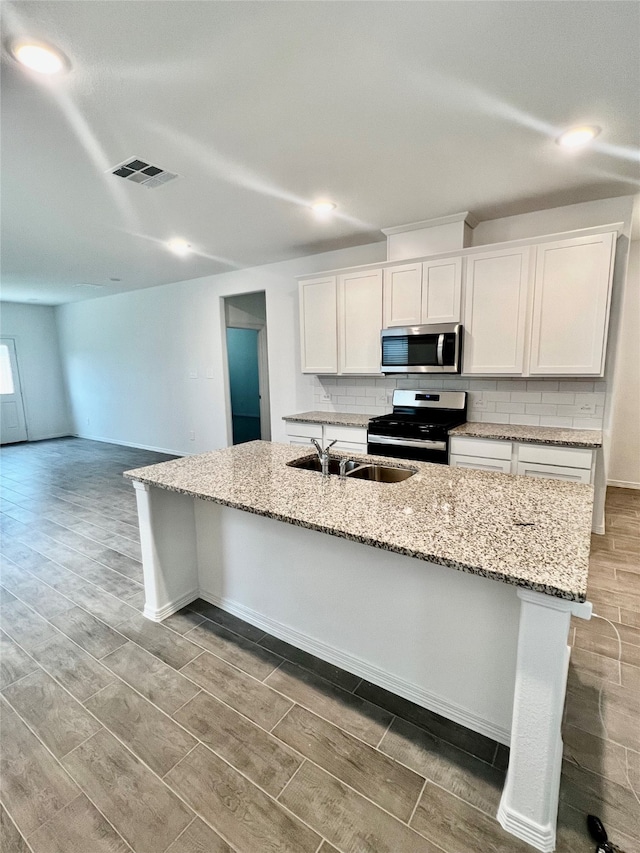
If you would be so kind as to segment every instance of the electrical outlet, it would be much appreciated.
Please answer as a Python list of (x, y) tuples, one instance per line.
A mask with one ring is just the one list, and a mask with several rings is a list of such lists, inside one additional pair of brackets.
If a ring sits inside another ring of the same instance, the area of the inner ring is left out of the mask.
[(487, 408), (487, 401), (483, 399), (478, 399), (473, 401), (472, 408), (479, 411), (485, 411)]
[(189, 440), (191, 441), (195, 441), (195, 431), (190, 431), (189, 436)]
[(595, 403), (583, 403), (579, 406), (579, 410), (581, 414), (590, 415), (595, 415), (596, 409)]
[(190, 369), (188, 375), (190, 380), (191, 379), (197, 379), (198, 377), (198, 373), (197, 369)]
[(208, 366), (206, 370), (206, 378), (211, 379), (215, 378), (214, 377), (214, 369), (212, 366)]
[(331, 395), (327, 393), (324, 393), (321, 398), (322, 402), (331, 402)]
[(376, 404), (380, 406), (387, 406), (388, 404), (387, 396), (384, 392), (377, 395), (376, 400)]

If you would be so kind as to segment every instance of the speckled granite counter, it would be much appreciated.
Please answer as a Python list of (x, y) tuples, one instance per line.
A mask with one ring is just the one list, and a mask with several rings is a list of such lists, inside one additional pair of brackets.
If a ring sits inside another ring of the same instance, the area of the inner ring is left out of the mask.
[(570, 600), (584, 601), (586, 597), (593, 487), (546, 479), (536, 479), (376, 457), (359, 457), (418, 471), (415, 475), (400, 483), (388, 484), (341, 478), (288, 467), (286, 462), (309, 455), (308, 449), (266, 442), (254, 442), (125, 472), (127, 478), (293, 524)]
[(515, 441), (579, 448), (596, 449), (602, 446), (602, 432), (598, 430), (571, 429), (554, 427), (468, 422), (451, 430), (449, 434), (454, 436)]
[(289, 422), (308, 423), (313, 423), (327, 425), (359, 427), (367, 428), (370, 418), (375, 415), (352, 413), (330, 412), (311, 411), (282, 417), (282, 419)]

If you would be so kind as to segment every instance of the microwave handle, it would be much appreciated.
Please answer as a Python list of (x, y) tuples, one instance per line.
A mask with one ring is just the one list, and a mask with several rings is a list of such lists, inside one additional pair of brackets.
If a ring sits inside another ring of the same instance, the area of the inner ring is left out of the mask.
[(437, 363), (439, 367), (444, 365), (443, 357), (444, 341), (445, 337), (444, 333), (440, 333), (438, 337), (437, 352)]

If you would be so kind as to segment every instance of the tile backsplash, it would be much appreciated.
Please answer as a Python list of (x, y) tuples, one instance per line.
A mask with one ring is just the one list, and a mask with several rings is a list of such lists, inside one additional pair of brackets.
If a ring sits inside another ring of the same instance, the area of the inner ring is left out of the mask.
[(468, 409), (468, 420), (489, 422), (591, 429), (601, 429), (603, 425), (606, 383), (600, 380), (509, 379), (417, 378), (410, 376), (376, 378), (352, 376), (309, 376), (313, 391), (314, 409), (321, 411), (341, 411), (377, 415), (391, 411), (391, 395), (396, 388), (423, 389), (465, 390), (469, 392)]

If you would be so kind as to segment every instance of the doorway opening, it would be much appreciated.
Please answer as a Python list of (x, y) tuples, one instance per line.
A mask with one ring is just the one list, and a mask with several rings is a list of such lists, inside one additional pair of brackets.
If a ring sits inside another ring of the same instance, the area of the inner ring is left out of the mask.
[(14, 338), (0, 338), (0, 444), (6, 444), (27, 441), (28, 435), (26, 421), (15, 342)]
[(227, 358), (228, 399), (227, 413), (229, 438), (234, 445), (258, 439), (271, 440), (270, 420), (266, 307), (265, 292), (260, 292), (224, 297), (225, 338)]

